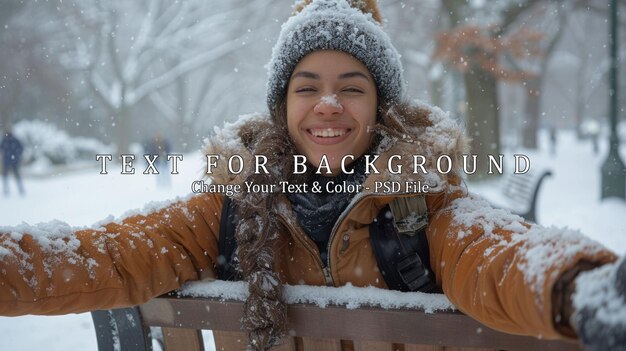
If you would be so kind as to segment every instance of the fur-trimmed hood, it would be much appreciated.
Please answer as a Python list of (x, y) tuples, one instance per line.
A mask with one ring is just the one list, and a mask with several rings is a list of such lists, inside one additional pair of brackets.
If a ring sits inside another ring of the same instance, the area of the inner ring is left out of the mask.
[[(420, 181), (428, 183), (432, 191), (443, 190), (447, 185), (447, 177), (441, 175), (437, 170), (437, 159), (441, 156), (448, 155), (452, 161), (452, 173), (458, 174), (462, 163), (462, 155), (469, 152), (469, 140), (458, 123), (442, 110), (419, 101), (390, 106), (382, 111), (380, 122), (374, 129), (381, 137), (378, 145), (371, 154), (380, 156), (374, 163), (380, 174), (370, 174), (365, 183), (379, 181)], [(215, 135), (207, 139), (204, 151), (206, 155), (220, 155), (217, 165), (207, 177), (217, 184), (242, 184), (254, 170), (255, 141), (262, 132), (277, 128), (268, 114), (255, 113), (242, 116), (234, 123), (226, 123), (223, 128), (215, 127)], [(234, 155), (240, 155), (244, 162), (243, 171), (239, 174), (233, 174), (228, 171), (227, 160)], [(426, 172), (413, 173), (413, 155), (421, 155), (425, 158), (424, 168)], [(395, 155), (400, 155), (392, 162), (394, 170), (398, 165), (402, 166), (402, 174), (393, 174), (387, 167), (388, 159)], [(266, 155), (269, 159), (273, 155)]]

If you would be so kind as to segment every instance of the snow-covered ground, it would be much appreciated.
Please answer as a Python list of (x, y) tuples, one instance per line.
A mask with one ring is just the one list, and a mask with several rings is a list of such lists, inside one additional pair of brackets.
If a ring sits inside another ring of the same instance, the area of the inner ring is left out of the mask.
[[(141, 207), (148, 202), (168, 199), (189, 193), (191, 182), (200, 177), (203, 162), (200, 154), (189, 154), (179, 166), (180, 174), (171, 177), (172, 185), (168, 188), (157, 188), (155, 177), (141, 174), (146, 164), (137, 162), (135, 175), (121, 175), (119, 166), (109, 165), (109, 175), (100, 175), (98, 167), (68, 174), (52, 174), (46, 179), (25, 179), (27, 195), (21, 198), (13, 190), (13, 196), (0, 199), (0, 225), (16, 225), (22, 222), (34, 223), (60, 219), (76, 226), (92, 224), (110, 215), (119, 216), (128, 210)], [(549, 167), (554, 175), (545, 182), (540, 195), (538, 212), (540, 224), (575, 228), (606, 245), (620, 255), (626, 253), (626, 203), (618, 200), (599, 201), (600, 167), (606, 156), (606, 144), (598, 155), (594, 155), (590, 143), (577, 143), (573, 134), (564, 132), (559, 135), (559, 146), (555, 157), (548, 154), (544, 136), (541, 151), (530, 155), (533, 169)], [(9, 318), (0, 317), (0, 350), (96, 350), (97, 346), (90, 314), (81, 314), (53, 317), (30, 316)], [(497, 192), (497, 184), (470, 185), (470, 190), (489, 195)], [(213, 349), (209, 333), (204, 333), (207, 350)], [(622, 159), (626, 159), (626, 149), (622, 148)]]

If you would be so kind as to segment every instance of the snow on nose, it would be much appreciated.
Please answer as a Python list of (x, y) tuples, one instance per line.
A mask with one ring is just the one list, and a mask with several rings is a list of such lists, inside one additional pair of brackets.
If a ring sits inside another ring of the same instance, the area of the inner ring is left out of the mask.
[(320, 98), (320, 102), (315, 106), (315, 112), (322, 112), (321, 108), (322, 109), (326, 109), (329, 108), (333, 110), (332, 113), (339, 112), (339, 113), (343, 112), (343, 107), (339, 102), (337, 99), (336, 93), (331, 95), (327, 95)]

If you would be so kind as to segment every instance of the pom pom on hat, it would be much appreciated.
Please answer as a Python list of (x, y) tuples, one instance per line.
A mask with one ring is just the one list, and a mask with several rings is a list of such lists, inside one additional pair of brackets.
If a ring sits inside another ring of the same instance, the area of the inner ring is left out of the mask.
[[(347, 0), (351, 6), (360, 10), (364, 13), (369, 13), (376, 22), (382, 24), (382, 17), (379, 9), (376, 0)], [(312, 0), (300, 0), (294, 5), (294, 9), (295, 13), (299, 13), (305, 7), (310, 4)]]
[(404, 94), (405, 86), (400, 56), (387, 35), (380, 26), (381, 17), (375, 0), (302, 0), (293, 7), (297, 13), (288, 19), (282, 26), (278, 40), (273, 49), (271, 58), (268, 64), (267, 102), (271, 112), (281, 96), (285, 94), (290, 77), (297, 63), (310, 52), (321, 50), (334, 50), (346, 52), (360, 61), (368, 68), (376, 83), (381, 100), (391, 103), (400, 102)]

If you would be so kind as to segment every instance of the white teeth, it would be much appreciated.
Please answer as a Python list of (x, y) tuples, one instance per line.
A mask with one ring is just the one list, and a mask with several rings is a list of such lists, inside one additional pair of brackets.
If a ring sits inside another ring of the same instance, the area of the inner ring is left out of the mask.
[(325, 138), (342, 136), (348, 132), (344, 129), (336, 129), (328, 128), (326, 129), (312, 129), (310, 130), (311, 134), (317, 137), (321, 137)]

